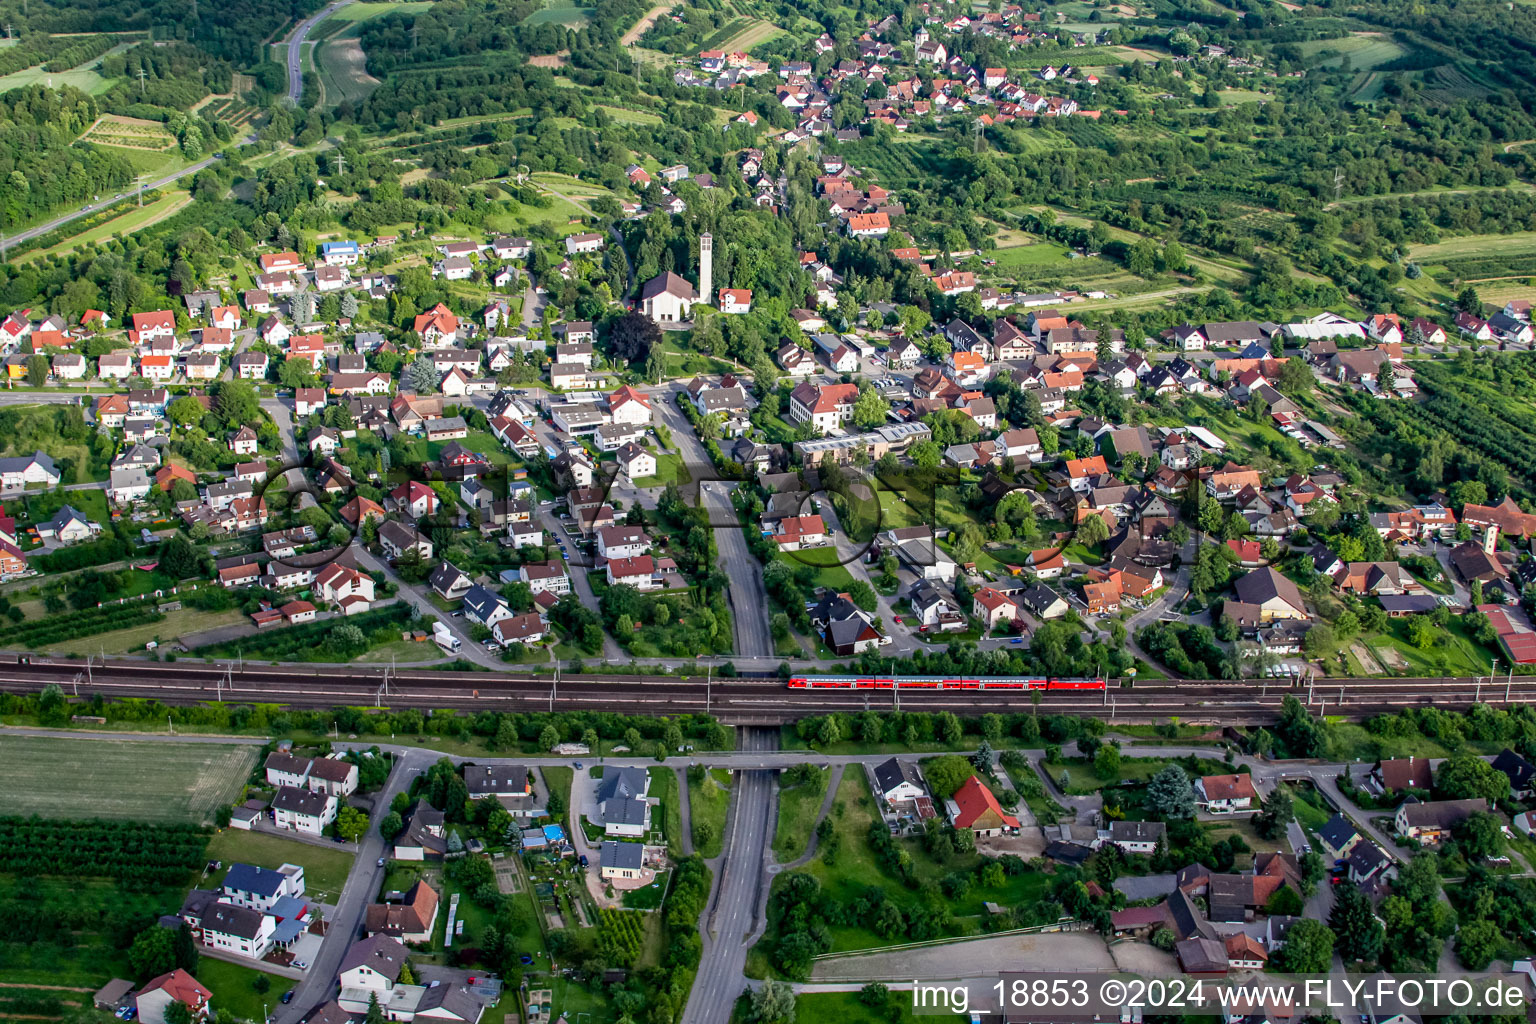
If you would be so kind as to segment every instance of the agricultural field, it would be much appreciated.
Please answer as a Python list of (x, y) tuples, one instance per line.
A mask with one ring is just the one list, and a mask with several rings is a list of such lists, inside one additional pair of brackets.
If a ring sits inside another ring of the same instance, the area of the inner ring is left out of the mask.
[(160, 122), (105, 113), (82, 136), (82, 140), (104, 145), (156, 152), (168, 150), (176, 145), (175, 139)]
[(97, 740), (15, 736), (0, 745), (0, 776), (7, 780), (0, 792), (0, 814), (53, 817), (119, 819), (146, 822), (202, 823), (211, 821), (216, 807), (231, 803), (239, 794), (255, 760), (256, 747), (242, 744), (172, 744), (141, 740)]
[(720, 42), (717, 48), (730, 52), (747, 52), (756, 46), (774, 39), (783, 33), (781, 29), (771, 23), (757, 19), (746, 19), (746, 24), (733, 34)]
[(422, 0), (409, 0), (401, 3), (353, 3), (339, 9), (319, 27), (318, 38), (311, 52), (314, 64), (320, 78), (324, 104), (329, 106), (345, 101), (356, 103), (366, 98), (381, 82), (366, 71), (366, 57), (358, 40), (362, 23), (392, 12), (408, 13), (424, 9), (430, 5)]
[(546, 5), (543, 10), (535, 12), (524, 19), (524, 24), (559, 24), (574, 28), (578, 28), (587, 24), (596, 8), (579, 6), (572, 0), (546, 0)]
[(1396, 60), (1407, 53), (1403, 46), (1377, 33), (1358, 33), (1344, 38), (1305, 41), (1295, 46), (1316, 67), (1341, 68), (1347, 58), (1350, 69), (1368, 71)]

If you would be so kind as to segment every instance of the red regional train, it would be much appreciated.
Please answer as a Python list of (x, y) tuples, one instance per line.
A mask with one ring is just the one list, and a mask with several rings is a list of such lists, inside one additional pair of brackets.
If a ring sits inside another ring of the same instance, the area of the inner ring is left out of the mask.
[(1080, 678), (1076, 679), (1017, 677), (955, 678), (936, 676), (863, 677), (853, 676), (811, 676), (789, 678), (788, 686), (795, 689), (956, 690), (1039, 690), (1054, 691), (1103, 690), (1107, 687), (1103, 678)]

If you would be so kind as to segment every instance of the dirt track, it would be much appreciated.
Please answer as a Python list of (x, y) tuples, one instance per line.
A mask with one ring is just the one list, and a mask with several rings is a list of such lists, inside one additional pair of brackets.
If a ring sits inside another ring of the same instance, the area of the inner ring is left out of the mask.
[(677, 5), (677, 0), (671, 2), (658, 5), (649, 10), (641, 20), (621, 37), (621, 45), (626, 47), (634, 45), (655, 23), (660, 17), (669, 12)]

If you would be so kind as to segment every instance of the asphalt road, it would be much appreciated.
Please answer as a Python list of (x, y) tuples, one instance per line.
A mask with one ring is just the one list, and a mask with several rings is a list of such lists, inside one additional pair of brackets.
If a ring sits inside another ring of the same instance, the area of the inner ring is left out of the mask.
[[(768, 884), (767, 856), (774, 825), (775, 770), (739, 770), (724, 841), (725, 852), (718, 865), (714, 892), (701, 924), (703, 951), (699, 969), (682, 1018), (684, 1024), (716, 1024), (729, 1020), (735, 1002), (745, 988), (744, 973), (747, 950), (759, 933)], [(740, 737), (743, 752), (768, 752), (777, 748), (778, 732), (770, 729), (745, 730)]]
[[(92, 212), (107, 204), (93, 202), (9, 237), (6, 243), (13, 244), (27, 241), (50, 232), (73, 220)], [(145, 184), (144, 190), (153, 191), (210, 166), (220, 158), (218, 154), (214, 154), (194, 164)], [(254, 134), (241, 140), (242, 145), (254, 141)]]
[(700, 484), (700, 501), (709, 510), (719, 555), (718, 561), (729, 577), (729, 601), (732, 612), (736, 654), (751, 657), (771, 657), (774, 653), (769, 617), (768, 599), (762, 582), (760, 566), (748, 548), (745, 536), (739, 527), (729, 528), (737, 522), (736, 512), (731, 503), (729, 484), (713, 481)]
[(290, 104), (296, 105), (301, 97), (303, 88), (301, 64), (301, 56), (302, 46), (310, 32), (322, 21), (337, 10), (353, 0), (339, 0), (330, 4), (298, 25), (290, 37), (287, 46), (287, 60), (289, 81), (287, 98)]

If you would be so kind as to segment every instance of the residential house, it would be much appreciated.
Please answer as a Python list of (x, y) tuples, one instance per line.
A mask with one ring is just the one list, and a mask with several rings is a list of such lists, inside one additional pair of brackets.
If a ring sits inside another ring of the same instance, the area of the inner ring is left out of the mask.
[(998, 836), (1010, 832), (1017, 832), (1020, 827), (1019, 818), (1004, 811), (992, 791), (976, 776), (972, 774), (945, 803), (952, 825), (958, 829), (969, 829), (978, 837)]
[(1435, 845), (1451, 835), (1453, 829), (1474, 814), (1488, 811), (1488, 801), (1480, 798), (1420, 802), (1411, 798), (1400, 805), (1394, 818), (1394, 826), (1397, 833), (1424, 846)]
[(1214, 813), (1228, 813), (1251, 810), (1258, 797), (1250, 774), (1236, 774), (1205, 776), (1196, 780), (1194, 785), (1197, 802), (1200, 806)]

